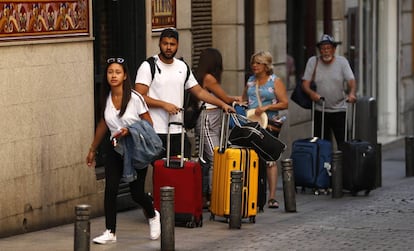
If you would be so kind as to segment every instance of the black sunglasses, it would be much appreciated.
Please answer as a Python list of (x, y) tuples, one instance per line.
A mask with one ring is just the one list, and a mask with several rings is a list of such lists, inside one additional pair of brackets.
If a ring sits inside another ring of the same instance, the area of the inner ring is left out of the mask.
[(115, 62), (121, 64), (125, 62), (125, 59), (121, 58), (108, 58), (107, 61), (108, 64), (115, 63)]

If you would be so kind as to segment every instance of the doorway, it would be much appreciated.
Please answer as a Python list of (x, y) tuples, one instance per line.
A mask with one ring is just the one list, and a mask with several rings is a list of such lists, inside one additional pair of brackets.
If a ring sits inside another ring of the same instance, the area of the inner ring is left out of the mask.
[[(295, 76), (296, 80), (301, 80), (308, 58), (316, 54), (316, 15), (316, 0), (308, 0), (306, 1), (287, 1), (287, 54), (293, 58), (296, 71), (295, 72)], [(289, 86), (289, 88), (294, 88), (294, 86)]]
[[(146, 57), (146, 32), (145, 1), (127, 0), (93, 0), (93, 11), (94, 51), (94, 88), (95, 126), (101, 117), (101, 111), (99, 103), (100, 87), (104, 80), (105, 75), (106, 59), (110, 57), (121, 57), (126, 60), (131, 79), (134, 80), (137, 69), (139, 65)], [(98, 148), (98, 153), (96, 157), (96, 166), (99, 167), (103, 166), (103, 159), (109, 142), (104, 141)]]

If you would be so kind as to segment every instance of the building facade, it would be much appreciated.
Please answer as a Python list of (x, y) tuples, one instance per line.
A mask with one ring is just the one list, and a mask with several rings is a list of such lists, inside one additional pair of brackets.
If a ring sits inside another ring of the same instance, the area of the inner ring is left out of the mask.
[[(102, 168), (88, 168), (84, 162), (93, 135), (99, 108), (96, 103), (99, 87), (102, 81), (105, 58), (114, 55), (125, 55), (133, 79), (139, 63), (149, 56), (157, 53), (159, 34), (163, 26), (175, 26), (181, 35), (178, 57), (183, 57), (192, 67), (196, 67), (200, 51), (207, 47), (216, 47), (223, 53), (224, 66), (223, 86), (231, 95), (241, 95), (249, 70), (249, 58), (256, 50), (269, 50), (274, 57), (275, 71), (285, 82), (290, 93), (303, 70), (308, 57), (316, 53), (315, 45), (322, 33), (331, 33), (341, 44), (336, 52), (348, 58), (357, 78), (359, 96), (374, 96), (378, 104), (378, 137), (391, 137), (414, 134), (413, 31), (413, 0), (311, 0), (303, 1), (269, 0), (256, 1), (246, 0), (223, 1), (205, 0), (155, 1), (113, 0), (57, 1), (27, 5), (26, 1), (1, 1), (0, 32), (0, 53), (3, 59), (0, 63), (1, 80), (0, 107), (1, 148), (0, 185), (0, 237), (27, 232), (74, 221), (74, 207), (78, 204), (91, 204), (93, 216), (102, 215), (104, 181), (101, 177)], [(310, 113), (290, 102), (287, 120), (280, 137), (290, 146), (293, 140), (310, 136)], [(78, 31), (79, 7), (77, 3), (86, 4), (84, 20), (88, 24), (86, 29)], [(292, 76), (287, 73), (287, 54), (295, 60), (296, 71)], [(43, 17), (31, 22), (29, 17), (37, 17), (37, 9), (44, 9)], [(61, 13), (66, 13), (62, 21), (57, 21)], [(289, 149), (283, 157), (290, 154)]]

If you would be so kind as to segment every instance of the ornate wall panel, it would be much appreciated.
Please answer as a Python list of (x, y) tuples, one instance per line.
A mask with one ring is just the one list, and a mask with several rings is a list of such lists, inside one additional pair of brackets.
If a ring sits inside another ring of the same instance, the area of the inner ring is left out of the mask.
[(152, 0), (152, 28), (153, 30), (162, 29), (168, 27), (176, 27), (176, 0)]
[(0, 41), (22, 39), (34, 39), (60, 37), (75, 36), (89, 36), (89, 0), (68, 0), (64, 1), (42, 0), (33, 1), (27, 0), (21, 0), (19, 1), (0, 1)]

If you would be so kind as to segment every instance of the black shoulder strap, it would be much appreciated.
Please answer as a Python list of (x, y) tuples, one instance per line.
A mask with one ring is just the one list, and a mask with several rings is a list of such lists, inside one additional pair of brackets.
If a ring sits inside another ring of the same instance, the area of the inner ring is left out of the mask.
[(182, 57), (178, 58), (178, 59), (185, 63), (187, 70), (186, 74), (186, 78), (184, 82), (184, 86), (185, 84), (188, 80), (191, 72), (189, 65), (186, 63), (183, 57)]
[(185, 64), (187, 68), (186, 78), (184, 82), (184, 84), (188, 81), (190, 74), (190, 70), (191, 72), (189, 65), (183, 60), (182, 60)]
[[(155, 68), (157, 68), (159, 73), (161, 73), (161, 70), (155, 62), (155, 58), (151, 56), (146, 59), (147, 62), (149, 63), (151, 72), (151, 79), (154, 79), (155, 73)], [(184, 84), (188, 81), (190, 74), (190, 68), (186, 62), (185, 62), (183, 58), (180, 58), (180, 60), (184, 62), (187, 68), (186, 78), (184, 82)]]
[(150, 57), (149, 57), (145, 60), (149, 63), (151, 72), (151, 78), (153, 81), (155, 74), (155, 68), (157, 68), (159, 73), (161, 73), (161, 70), (155, 62), (155, 58), (152, 56)]

